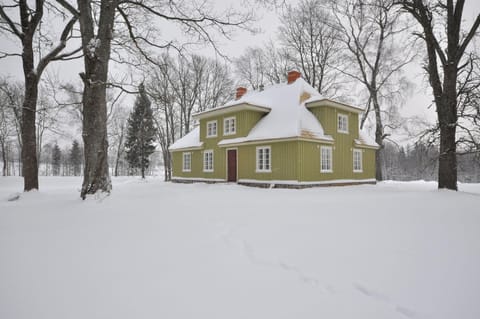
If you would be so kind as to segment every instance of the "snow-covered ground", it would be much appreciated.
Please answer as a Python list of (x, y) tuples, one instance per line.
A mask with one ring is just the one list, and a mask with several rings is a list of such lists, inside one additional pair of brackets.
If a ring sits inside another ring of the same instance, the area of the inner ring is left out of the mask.
[(480, 319), (480, 185), (460, 185), (461, 192), (437, 191), (435, 183), (417, 182), (385, 182), (377, 185), (293, 190), (249, 188), (235, 185), (181, 184), (164, 183), (158, 179), (115, 178), (112, 196), (84, 201), (79, 200), (80, 178), (41, 178), (41, 191), (23, 194), (18, 201), (9, 202), (6, 198), (22, 188), (21, 178), (0, 178), (0, 319), (136, 318), (204, 319), (382, 318)]

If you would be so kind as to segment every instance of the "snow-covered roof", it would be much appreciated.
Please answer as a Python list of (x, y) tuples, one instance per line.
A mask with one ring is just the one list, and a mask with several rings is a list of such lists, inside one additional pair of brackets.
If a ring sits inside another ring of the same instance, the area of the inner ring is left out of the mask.
[(221, 140), (218, 145), (223, 145), (270, 139), (274, 139), (300, 137), (327, 140), (333, 140), (331, 136), (326, 136), (320, 123), (312, 113), (306, 109), (304, 101), (313, 96), (321, 97), (321, 95), (303, 79), (299, 78), (294, 82), (290, 84), (285, 83), (273, 85), (262, 91), (255, 91), (249, 92), (237, 100), (229, 102), (225, 105), (235, 105), (241, 103), (245, 103), (267, 107), (272, 110), (258, 122), (246, 137)]
[(366, 131), (362, 129), (362, 130), (359, 131), (359, 138), (354, 141), (356, 145), (368, 147), (379, 148), (379, 146), (376, 142)]
[(361, 113), (365, 111), (364, 110), (363, 108), (344, 103), (319, 96), (313, 96), (307, 100), (306, 99), (305, 104), (307, 108), (314, 107), (322, 105), (326, 105), (332, 107), (343, 110), (357, 113)]
[(200, 142), (200, 129), (197, 125), (197, 127), (171, 145), (168, 150), (175, 150), (191, 148), (197, 148), (202, 147), (203, 143), (204, 142)]

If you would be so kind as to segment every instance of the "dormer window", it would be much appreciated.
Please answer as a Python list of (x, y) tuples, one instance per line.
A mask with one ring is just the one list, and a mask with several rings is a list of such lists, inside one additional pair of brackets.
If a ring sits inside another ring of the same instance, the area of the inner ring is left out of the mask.
[(217, 121), (215, 120), (216, 121), (211, 121), (207, 122), (207, 137), (216, 137), (217, 135)]
[(342, 114), (338, 114), (337, 127), (338, 127), (337, 131), (340, 133), (348, 133), (348, 115)]
[(224, 118), (224, 135), (232, 135), (236, 133), (236, 118), (234, 117)]

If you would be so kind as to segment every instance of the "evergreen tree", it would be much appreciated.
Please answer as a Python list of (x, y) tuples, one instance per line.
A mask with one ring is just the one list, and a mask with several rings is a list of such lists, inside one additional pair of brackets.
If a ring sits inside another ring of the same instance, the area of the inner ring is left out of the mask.
[(69, 156), (69, 160), (70, 164), (73, 169), (73, 175), (78, 177), (81, 173), (82, 157), (82, 152), (80, 148), (79, 142), (75, 139), (72, 144), (72, 148), (71, 148)]
[(52, 150), (52, 172), (54, 176), (56, 176), (60, 175), (60, 170), (62, 155), (61, 151), (58, 145), (59, 144), (55, 144)]
[(135, 102), (134, 108), (128, 120), (127, 134), (125, 148), (126, 146), (126, 158), (129, 164), (130, 168), (139, 168), (141, 171), (142, 178), (145, 178), (145, 171), (149, 165), (149, 157), (155, 150), (154, 142), (156, 133), (152, 114), (151, 103), (147, 96), (143, 83), (139, 87), (139, 95)]

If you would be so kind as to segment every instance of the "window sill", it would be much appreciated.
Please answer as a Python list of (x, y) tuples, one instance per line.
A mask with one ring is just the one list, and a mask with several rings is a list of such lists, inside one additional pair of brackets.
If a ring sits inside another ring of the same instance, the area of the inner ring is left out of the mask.
[(259, 173), (270, 173), (273, 171), (269, 170), (257, 170), (254, 172)]
[(353, 170), (353, 173), (363, 173), (363, 170)]
[(339, 131), (338, 129), (337, 133), (345, 134), (349, 134), (349, 132), (347, 131)]
[(322, 170), (319, 172), (324, 173), (333, 173), (333, 170)]

